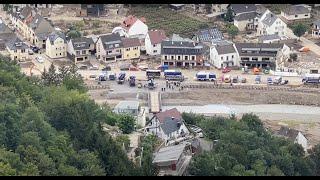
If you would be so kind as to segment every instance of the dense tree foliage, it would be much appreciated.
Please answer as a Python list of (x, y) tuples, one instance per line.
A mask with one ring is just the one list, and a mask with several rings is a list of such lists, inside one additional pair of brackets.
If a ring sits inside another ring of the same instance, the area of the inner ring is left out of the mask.
[(294, 35), (298, 36), (299, 38), (299, 40), (301, 36), (305, 34), (306, 31), (308, 31), (308, 26), (302, 23), (298, 23), (292, 26), (293, 27), (293, 31)]
[(231, 35), (232, 41), (237, 34), (238, 36), (239, 31), (237, 27), (234, 25), (229, 25), (231, 26), (227, 27), (227, 31), (229, 35), (230, 37)]
[(189, 168), (189, 173), (193, 175), (234, 175), (238, 176), (255, 175), (260, 176), (264, 175), (275, 176), (280, 176), (284, 175), (288, 176), (297, 175), (316, 175), (317, 169), (319, 169), (319, 146), (316, 147), (310, 157), (306, 156), (304, 151), (301, 146), (283, 138), (273, 136), (263, 128), (263, 124), (257, 116), (250, 114), (244, 114), (240, 121), (236, 121), (228, 118), (218, 117), (207, 118), (203, 117), (199, 120), (197, 120), (197, 125), (203, 128), (206, 138), (217, 141), (212, 151), (203, 153), (197, 156), (193, 159)]
[(115, 123), (118, 119), (112, 120), (108, 120), (112, 113), (96, 104), (86, 96), (83, 82), (73, 67), (56, 70), (53, 65), (39, 80), (35, 77), (28, 77), (20, 73), (20, 68), (15, 62), (6, 57), (0, 56), (0, 167), (0, 175), (143, 175), (141, 170), (134, 165), (127, 157), (125, 153), (117, 143), (106, 132), (102, 131), (101, 124), (108, 122)]

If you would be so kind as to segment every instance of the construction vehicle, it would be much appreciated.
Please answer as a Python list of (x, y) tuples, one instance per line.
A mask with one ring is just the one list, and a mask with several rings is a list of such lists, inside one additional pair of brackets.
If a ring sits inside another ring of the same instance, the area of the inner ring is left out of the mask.
[(165, 69), (164, 74), (166, 80), (179, 81), (181, 82), (184, 81), (184, 76), (183, 76), (181, 71), (175, 70), (166, 70)]
[(135, 81), (136, 77), (134, 76), (130, 76), (129, 79), (129, 85), (130, 87), (134, 87), (136, 85)]
[(144, 85), (144, 87), (150, 89), (154, 89), (156, 87), (155, 84), (154, 80), (153, 79), (149, 79), (147, 83), (147, 84)]
[(118, 78), (117, 82), (119, 83), (117, 84), (123, 84), (125, 80), (126, 73), (122, 72), (120, 72)]
[(196, 79), (199, 81), (216, 81), (216, 76), (215, 74), (211, 72), (207, 72), (201, 71), (202, 72), (198, 72), (196, 75)]

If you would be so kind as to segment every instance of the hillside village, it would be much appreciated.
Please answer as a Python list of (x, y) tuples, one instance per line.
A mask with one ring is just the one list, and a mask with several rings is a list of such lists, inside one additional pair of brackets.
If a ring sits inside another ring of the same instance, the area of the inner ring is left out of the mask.
[[(130, 145), (125, 151), (130, 159), (135, 160), (137, 149), (141, 150), (141, 138), (153, 133), (160, 142), (153, 155), (153, 164), (160, 170), (158, 175), (184, 175), (193, 157), (201, 152), (213, 150), (215, 143), (204, 138), (205, 133), (200, 127), (186, 123), (182, 115), (188, 110), (182, 110), (181, 106), (217, 104), (228, 104), (223, 106), (209, 108), (210, 112), (204, 111), (198, 113), (207, 116), (220, 115), (228, 117), (239, 116), (251, 112), (241, 105), (272, 104), (308, 105), (317, 108), (320, 104), (319, 94), (320, 74), (320, 8), (319, 4), (311, 4), (287, 5), (277, 13), (266, 4), (164, 4), (159, 7), (147, 7), (174, 14), (173, 22), (181, 16), (189, 20), (192, 27), (167, 29), (170, 19), (157, 22), (152, 20), (163, 17), (154, 17), (149, 13), (131, 5), (84, 4), (79, 5), (41, 4), (15, 4), (9, 7), (2, 5), (0, 16), (0, 53), (18, 61), (22, 72), (27, 75), (40, 77), (52, 65), (58, 67), (75, 65), (87, 86), (89, 95), (97, 104), (109, 104), (116, 114), (129, 114), (136, 119), (135, 131), (129, 135)], [(284, 117), (300, 125), (281, 122), (277, 116), (283, 112), (270, 109), (270, 115), (257, 108), (253, 113), (261, 113), (264, 124), (275, 136), (286, 137), (292, 142), (300, 144), (306, 154), (319, 140), (320, 134), (316, 131), (320, 126), (317, 120), (318, 112), (303, 117), (317, 124), (312, 127), (304, 120), (297, 120), (300, 116), (292, 114)], [(114, 134), (114, 138), (123, 133), (117, 128), (106, 126), (105, 131)], [(239, 97), (249, 91), (253, 92), (249, 95)], [(189, 26), (181, 23), (176, 26)], [(185, 33), (185, 29), (191, 30)], [(209, 92), (213, 88), (213, 93)]]

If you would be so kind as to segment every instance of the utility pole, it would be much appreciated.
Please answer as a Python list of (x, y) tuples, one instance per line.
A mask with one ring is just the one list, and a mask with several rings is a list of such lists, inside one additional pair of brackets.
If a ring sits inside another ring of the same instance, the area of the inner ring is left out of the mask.
[(142, 162), (143, 150), (143, 146), (141, 150), (140, 161), (140, 168), (142, 166)]

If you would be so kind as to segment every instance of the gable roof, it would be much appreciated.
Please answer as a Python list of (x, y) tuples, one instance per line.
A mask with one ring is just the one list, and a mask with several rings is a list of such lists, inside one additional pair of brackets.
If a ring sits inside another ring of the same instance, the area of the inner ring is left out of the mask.
[(257, 17), (257, 13), (255, 12), (248, 12), (250, 13), (245, 13), (235, 16), (234, 20), (235, 19), (237, 21), (242, 21), (246, 20), (253, 19), (256, 17)]
[(164, 30), (152, 30), (148, 32), (150, 40), (152, 45), (160, 43), (164, 40), (167, 39), (167, 35), (166, 37), (165, 32)]
[(320, 20), (315, 20), (313, 23), (313, 24), (318, 26), (319, 28), (320, 26)]
[(284, 12), (284, 13), (288, 15), (302, 14), (306, 14), (311, 12), (310, 10), (303, 5), (293, 5), (291, 6), (290, 6), (282, 11)]
[(80, 37), (81, 38), (76, 38), (71, 40), (74, 50), (79, 50), (88, 49), (90, 48), (90, 44), (93, 44), (93, 42), (92, 38)]
[(138, 38), (124, 38), (123, 37), (122, 42), (124, 48), (130, 47), (141, 46), (140, 41)]
[(256, 5), (252, 4), (231, 4), (230, 6), (232, 9), (236, 14), (241, 13), (256, 11), (257, 8)]
[(181, 119), (178, 119), (174, 118), (174, 119), (170, 117), (165, 117), (164, 120), (165, 121), (161, 123), (160, 126), (164, 133), (168, 135), (169, 134), (173, 132), (174, 132), (178, 131), (182, 123)]
[(32, 13), (33, 9), (29, 6), (28, 5), (22, 9), (19, 13), (16, 13), (13, 15), (21, 20), (25, 20), (25, 18), (31, 15), (32, 15)]
[(139, 19), (136, 17), (132, 15), (129, 15), (129, 16), (125, 18), (125, 19), (122, 23), (122, 27), (128, 30), (137, 20), (139, 20), (144, 23), (146, 22), (146, 19), (143, 17), (142, 17)]
[[(120, 35), (117, 33), (111, 33), (113, 34), (109, 34), (101, 36), (100, 36), (104, 49), (111, 49), (123, 47), (123, 45)], [(115, 44), (119, 44), (119, 47), (115, 47)]]
[(179, 159), (181, 155), (184, 151), (185, 148), (187, 144), (186, 142), (182, 142), (182, 143), (177, 145), (165, 147), (161, 148), (156, 154), (155, 152), (155, 156), (152, 162), (153, 163), (158, 163), (171, 161), (175, 161), (179, 160)]
[(37, 36), (38, 35), (43, 34), (47, 34), (47, 35), (54, 31), (54, 28), (51, 23), (42, 17), (41, 15), (37, 14), (36, 14), (32, 21), (29, 23), (29, 27), (31, 27)]
[(175, 119), (176, 120), (181, 120), (182, 118), (181, 113), (176, 109), (178, 108), (172, 108), (174, 109), (170, 109), (165, 111), (160, 112), (155, 115), (157, 119), (158, 119), (160, 123), (162, 123), (167, 119), (165, 118), (170, 118), (170, 120), (173, 116)]
[(299, 131), (297, 130), (282, 126), (279, 131), (279, 135), (287, 137), (292, 140), (295, 140), (299, 133)]
[(218, 55), (224, 54), (235, 53), (236, 51), (236, 50), (233, 45), (234, 44), (227, 44), (229, 45), (225, 45), (219, 46), (219, 45), (215, 47), (218, 53)]
[(22, 40), (17, 37), (16, 37), (12, 39), (7, 42), (6, 45), (10, 50), (24, 49), (28, 49), (29, 48), (28, 45), (25, 44)]
[(3, 22), (0, 17), (0, 34), (2, 34), (13, 33), (11, 29), (5, 24)]
[(61, 32), (59, 32), (55, 31), (55, 32), (50, 33), (48, 36), (50, 42), (53, 46), (55, 40), (60, 37), (61, 38), (65, 41), (63, 42), (66, 43), (66, 39), (65, 35)]
[(263, 23), (266, 25), (271, 26), (278, 18), (276, 15), (270, 12), (271, 13), (266, 14), (265, 18), (262, 20), (262, 24)]
[(223, 39), (223, 35), (219, 29), (215, 27), (211, 28), (209, 28), (200, 30), (195, 34), (199, 39), (201, 41), (205, 41), (209, 42), (213, 40), (219, 40)]
[(138, 109), (139, 107), (139, 101), (120, 101), (116, 106), (114, 109)]
[(276, 34), (272, 34), (270, 35), (265, 35), (261, 36), (258, 38), (260, 41), (271, 40), (281, 40), (280, 36)]

